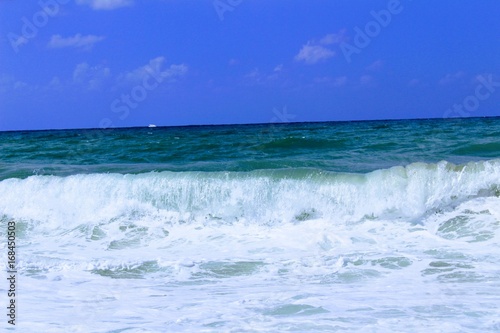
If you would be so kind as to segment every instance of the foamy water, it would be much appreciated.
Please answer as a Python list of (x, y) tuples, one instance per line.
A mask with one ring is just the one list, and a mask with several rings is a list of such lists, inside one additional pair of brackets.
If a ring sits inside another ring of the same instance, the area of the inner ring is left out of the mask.
[[(436, 164), (418, 163), (360, 174), (339, 173), (305, 169), (242, 172), (155, 172), (136, 174), (85, 174), (4, 179), (0, 183), (1, 238), (6, 239), (6, 222), (15, 221), (17, 225), (18, 263), (18, 329), (23, 332), (332, 332), (338, 331), (361, 332), (492, 332), (500, 330), (500, 197), (500, 160), (493, 160), (457, 165), (444, 162)], [(1, 262), (6, 262), (6, 250), (3, 242)]]
[(1, 329), (13, 329), (7, 322), (7, 234), (9, 222), (16, 222), (16, 329), (20, 332), (420, 332), (500, 332), (500, 143), (500, 118), (481, 119), (434, 120), (135, 129), (49, 131), (0, 133), (0, 263), (5, 267), (0, 275), (0, 295), (5, 309)]

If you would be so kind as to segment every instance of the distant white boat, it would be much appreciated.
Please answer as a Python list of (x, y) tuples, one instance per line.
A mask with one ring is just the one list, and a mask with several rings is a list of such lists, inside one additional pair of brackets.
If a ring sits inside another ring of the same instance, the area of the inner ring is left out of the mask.
[(149, 124), (148, 126), (149, 128), (153, 128), (158, 127), (154, 124)]

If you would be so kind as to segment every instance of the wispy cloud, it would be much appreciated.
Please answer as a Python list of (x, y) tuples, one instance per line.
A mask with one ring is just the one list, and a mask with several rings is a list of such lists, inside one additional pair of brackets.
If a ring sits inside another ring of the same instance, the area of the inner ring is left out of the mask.
[(160, 56), (153, 59), (149, 61), (149, 63), (136, 69), (122, 74), (118, 76), (118, 82), (121, 84), (135, 84), (141, 82), (149, 77), (154, 77), (163, 80), (168, 79), (174, 81), (186, 74), (188, 70), (188, 66), (184, 64), (173, 64), (166, 68), (165, 68), (165, 58)]
[(242, 81), (244, 85), (251, 85), (274, 84), (277, 82), (282, 82), (281, 80), (283, 77), (284, 72), (286, 72), (285, 68), (282, 64), (278, 64), (271, 70), (263, 71), (258, 68), (254, 68), (254, 69), (243, 76)]
[(328, 46), (338, 44), (344, 42), (347, 38), (344, 29), (336, 33), (332, 33), (327, 35), (323, 37), (318, 40), (310, 40), (304, 45), (302, 47), (299, 52), (295, 57), (295, 61), (302, 61), (308, 64), (315, 64), (335, 56), (336, 52), (327, 47)]
[(90, 66), (88, 63), (85, 62), (78, 64), (73, 72), (73, 83), (76, 84), (82, 85), (91, 90), (100, 90), (103, 86), (107, 79), (111, 78), (111, 71), (108, 67), (96, 66)]
[(454, 83), (458, 81), (463, 80), (465, 74), (463, 71), (459, 71), (455, 73), (449, 73), (439, 80), (439, 84), (442, 85), (446, 85)]
[(276, 72), (281, 72), (283, 69), (283, 64), (280, 64), (276, 66), (273, 71)]
[(59, 77), (55, 76), (51, 79), (51, 80), (47, 86), (48, 89), (58, 90), (62, 90), (63, 86), (61, 81)]
[(345, 86), (347, 84), (348, 80), (347, 76), (336, 77), (324, 76), (322, 77), (316, 77), (314, 80), (315, 83), (323, 84), (327, 84), (337, 88)]
[(75, 48), (86, 51), (91, 50), (95, 44), (105, 39), (105, 36), (98, 36), (92, 35), (82, 36), (81, 34), (77, 34), (74, 36), (65, 38), (60, 35), (53, 35), (48, 43), (48, 47), (53, 48)]
[(320, 39), (319, 43), (325, 45), (330, 45), (339, 44), (343, 42), (347, 41), (346, 29), (342, 29), (337, 33), (332, 33), (327, 35)]
[(422, 82), (418, 79), (414, 78), (415, 79), (411, 79), (408, 83), (408, 86), (413, 87), (419, 86), (421, 83)]
[(3, 74), (1, 74), (0, 77), (0, 93), (7, 93), (8, 91), (19, 90), (25, 90), (29, 88), (30, 88), (28, 84), (26, 82), (18, 80), (15, 78), (11, 76)]
[(374, 71), (375, 72), (381, 70), (384, 64), (382, 60), (376, 60), (368, 66), (367, 65), (366, 70), (370, 71)]
[(244, 79), (256, 83), (254, 82), (259, 82), (262, 80), (263, 76), (263, 75), (259, 70), (258, 68), (254, 68), (253, 70), (245, 75), (244, 74)]
[(323, 60), (325, 60), (334, 56), (335, 52), (328, 49), (320, 45), (316, 45), (306, 44), (301, 49), (295, 57), (295, 61), (303, 61), (307, 64), (315, 64)]
[(82, 4), (89, 5), (92, 9), (97, 10), (111, 10), (119, 8), (133, 5), (134, 1), (132, 0), (77, 0), (77, 4)]
[(345, 76), (341, 76), (343, 77), (338, 77), (334, 78), (333, 83), (334, 86), (337, 87), (345, 86), (347, 83), (347, 77)]

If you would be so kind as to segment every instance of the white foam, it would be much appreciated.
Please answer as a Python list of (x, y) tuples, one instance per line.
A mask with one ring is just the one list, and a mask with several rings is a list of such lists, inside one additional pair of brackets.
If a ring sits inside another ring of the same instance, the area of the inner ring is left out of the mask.
[[(21, 180), (10, 179), (0, 182), (0, 215), (2, 223), (12, 219), (18, 223), (20, 291), (22, 302), (22, 329), (50, 332), (104, 332), (127, 329), (132, 332), (179, 332), (282, 331), (289, 328), (298, 331), (408, 331), (423, 332), (440, 329), (445, 333), (460, 330), (494, 331), (498, 316), (500, 202), (498, 195), (500, 161), (489, 161), (458, 167), (443, 162), (436, 165), (417, 164), (378, 171), (366, 175), (310, 173), (298, 176), (292, 173), (155, 173), (136, 175), (100, 174), (63, 177), (36, 176)], [(3, 242), (1, 262), (6, 262)], [(3, 227), (0, 236), (6, 237)]]
[(42, 228), (61, 229), (91, 223), (105, 223), (113, 219), (129, 217), (135, 221), (146, 215), (151, 216), (174, 223), (205, 219), (209, 223), (233, 223), (237, 221), (245, 221), (249, 223), (263, 223), (290, 222), (319, 217), (335, 218), (354, 221), (370, 216), (379, 217), (388, 216), (415, 219), (432, 209), (439, 209), (494, 189), (498, 190), (500, 183), (500, 161), (471, 163), (458, 167), (445, 162), (434, 165), (418, 163), (407, 166), (375, 171), (366, 175), (315, 173), (296, 177), (292, 174), (277, 175), (272, 173), (198, 173), (194, 172), (176, 173), (166, 172), (135, 175), (104, 174), (78, 175), (66, 177), (35, 176), (24, 179), (9, 179), (0, 182), (0, 213), (15, 219), (44, 222)]

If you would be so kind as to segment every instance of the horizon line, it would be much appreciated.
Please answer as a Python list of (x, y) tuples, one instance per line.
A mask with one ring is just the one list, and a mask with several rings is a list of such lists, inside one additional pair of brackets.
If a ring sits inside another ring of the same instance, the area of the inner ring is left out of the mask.
[(132, 129), (141, 128), (148, 128), (152, 130), (160, 128), (173, 128), (196, 127), (208, 127), (231, 126), (245, 126), (268, 125), (282, 125), (308, 123), (338, 123), (361, 122), (372, 122), (395, 121), (435, 120), (458, 120), (484, 118), (500, 118), (500, 116), (472, 116), (470, 117), (437, 117), (415, 118), (397, 118), (375, 119), (353, 120), (337, 120), (315, 121), (299, 121), (277, 122), (267, 122), (263, 123), (259, 122), (253, 123), (231, 123), (209, 124), (196, 124), (174, 125), (155, 125), (155, 127), (148, 127), (152, 124), (137, 126), (111, 127), (106, 128), (98, 127), (88, 127), (66, 128), (33, 129), (24, 129), (0, 130), (0, 133), (15, 132), (32, 132), (55, 131), (64, 131), (103, 130), (101, 131), (114, 130)]

